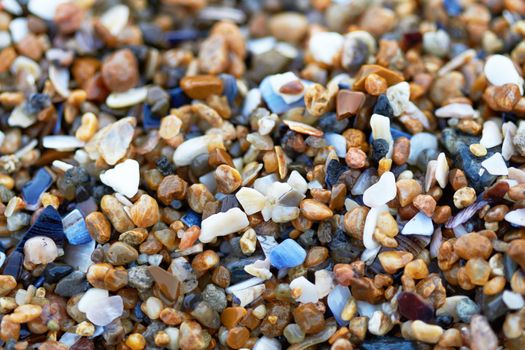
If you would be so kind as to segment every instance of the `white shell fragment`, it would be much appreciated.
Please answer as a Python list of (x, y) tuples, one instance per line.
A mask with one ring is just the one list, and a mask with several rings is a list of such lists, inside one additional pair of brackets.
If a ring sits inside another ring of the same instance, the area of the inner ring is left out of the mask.
[(140, 179), (139, 163), (136, 160), (128, 159), (127, 160), (106, 171), (100, 175), (101, 182), (110, 187), (115, 191), (129, 198), (133, 197), (137, 193), (139, 185)]
[(82, 141), (78, 140), (75, 136), (59, 135), (50, 135), (44, 137), (42, 142), (44, 148), (60, 150), (65, 151), (73, 150), (82, 147), (86, 144)]
[(240, 305), (242, 307), (246, 306), (256, 299), (260, 296), (261, 296), (265, 289), (265, 285), (264, 284), (261, 284), (240, 290), (232, 291), (232, 294), (237, 298)]
[(488, 149), (499, 145), (503, 142), (502, 137), (500, 126), (496, 121), (492, 120), (487, 120), (483, 125), (482, 137), (481, 138), (480, 143)]
[(205, 135), (192, 138), (184, 142), (178, 146), (173, 155), (173, 160), (176, 166), (184, 166), (189, 165), (194, 158), (201, 154), (208, 153), (208, 144), (218, 137), (221, 137), (217, 135)]
[(344, 38), (341, 34), (334, 32), (318, 32), (313, 34), (309, 42), (309, 50), (313, 57), (316, 61), (324, 63), (328, 65), (333, 65), (335, 56), (338, 54), (342, 47), (344, 42)]
[(202, 221), (199, 239), (202, 243), (210, 243), (215, 237), (228, 235), (229, 234), (234, 233), (247, 227), (249, 223), (247, 216), (242, 210), (236, 207), (237, 208), (232, 208), (227, 211), (211, 215)]
[(63, 68), (59, 68), (53, 65), (50, 65), (48, 72), (50, 80), (57, 93), (66, 98), (70, 95), (70, 91), (68, 85), (69, 85), (70, 77), (69, 69)]
[(36, 115), (31, 115), (27, 114), (22, 104), (13, 109), (8, 119), (8, 125), (14, 127), (20, 127), (24, 128), (28, 127), (32, 125), (36, 122)]
[(124, 92), (114, 92), (109, 95), (106, 100), (106, 104), (111, 108), (123, 108), (132, 106), (141, 103), (146, 99), (147, 93), (147, 87), (139, 87), (130, 89)]
[(508, 169), (504, 159), (503, 159), (502, 155), (498, 152), (496, 152), (490, 157), (483, 161), (481, 164), (487, 171), (489, 174), (498, 176), (499, 175), (508, 175)]
[(370, 126), (372, 130), (372, 135), (374, 139), (383, 139), (388, 142), (389, 146), (389, 151), (386, 156), (387, 158), (391, 157), (393, 150), (393, 140), (390, 129), (390, 120), (388, 117), (377, 114), (372, 114), (370, 121)]
[(447, 184), (448, 180), (449, 170), (449, 166), (445, 155), (442, 151), (438, 156), (436, 165), (435, 176), (436, 179), (441, 188), (445, 188)]
[(507, 122), (502, 125), (502, 131), (504, 135), (503, 143), (501, 152), (504, 159), (508, 161), (515, 153), (515, 147), (513, 143), (513, 138), (517, 131), (517, 126), (511, 122)]
[(508, 212), (505, 216), (505, 220), (510, 223), (516, 225), (521, 226), (525, 226), (525, 208), (521, 208)]
[(337, 155), (340, 158), (344, 158), (346, 155), (346, 140), (342, 135), (334, 133), (326, 133), (324, 136), (324, 140), (325, 138), (327, 144), (334, 147)]
[(432, 220), (433, 219), (420, 212), (414, 216), (403, 228), (401, 232), (404, 235), (421, 235), (430, 236), (434, 232), (434, 228)]
[(378, 215), (383, 212), (388, 212), (388, 207), (385, 205), (381, 205), (383, 206), (373, 207), (368, 213), (365, 222), (364, 230), (363, 235), (363, 243), (366, 249), (374, 249), (380, 247), (378, 243), (374, 240), (373, 235), (376, 227)]
[(435, 116), (441, 118), (470, 118), (474, 116), (475, 112), (470, 104), (462, 103), (452, 103), (435, 110)]
[(248, 187), (242, 187), (235, 195), (237, 199), (243, 208), (245, 212), (249, 215), (255, 214), (263, 209), (266, 203), (266, 197), (262, 194), (256, 190)]
[(120, 4), (114, 6), (109, 9), (100, 17), (100, 21), (102, 25), (104, 25), (113, 36), (117, 36), (124, 28), (127, 25), (130, 13), (129, 8), (125, 5)]
[(500, 86), (508, 83), (512, 83), (519, 86), (521, 95), (523, 95), (523, 78), (519, 74), (514, 65), (511, 59), (505, 56), (497, 54), (489, 57), (486, 62), (484, 68), (484, 73), (488, 81), (493, 85)]
[(300, 293), (299, 297), (295, 299), (297, 302), (304, 303), (316, 303), (318, 300), (318, 296), (316, 286), (305, 278), (306, 277), (300, 276), (302, 277), (295, 278), (289, 285), (292, 290), (298, 289)]
[(297, 170), (293, 170), (289, 177), (288, 181), (287, 182), (292, 188), (300, 193), (304, 194), (307, 192), (308, 188), (308, 184), (304, 178)]
[(392, 172), (388, 171), (383, 174), (380, 178), (378, 182), (366, 189), (363, 196), (363, 200), (364, 204), (370, 207), (378, 207), (385, 204), (396, 197), (396, 186), (395, 177)]
[(315, 286), (317, 290), (317, 295), (320, 300), (325, 297), (335, 288), (334, 275), (332, 271), (324, 270), (319, 270), (315, 272), (314, 277), (315, 275)]

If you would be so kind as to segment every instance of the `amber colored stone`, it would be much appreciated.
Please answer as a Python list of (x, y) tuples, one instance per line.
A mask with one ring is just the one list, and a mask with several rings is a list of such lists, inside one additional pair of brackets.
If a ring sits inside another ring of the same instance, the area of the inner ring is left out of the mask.
[(388, 273), (392, 274), (396, 272), (400, 269), (404, 267), (413, 259), (413, 255), (411, 253), (403, 251), (391, 250), (392, 251), (387, 251), (379, 253), (378, 258), (384, 270)]
[(525, 268), (525, 239), (517, 239), (510, 242), (507, 252), (511, 259), (518, 263), (520, 267)]
[(158, 286), (163, 295), (167, 297), (171, 300), (177, 300), (180, 293), (181, 284), (179, 280), (176, 276), (169, 272), (157, 266), (149, 266), (148, 269), (149, 272)]
[(402, 74), (378, 65), (363, 65), (360, 69), (356, 75), (352, 88), (355, 91), (364, 91), (366, 78), (369, 75), (374, 73), (381, 77), (385, 79), (388, 85), (391, 86), (403, 81), (404, 81), (404, 77)]
[(253, 309), (248, 309), (246, 314), (244, 318), (240, 321), (239, 325), (246, 327), (251, 330), (252, 330), (256, 329), (259, 325), (261, 321), (261, 320), (257, 318), (254, 314)]
[(11, 65), (14, 60), (16, 59), (17, 55), (16, 50), (12, 47), (6, 47), (0, 51), (0, 73), (3, 73), (7, 71)]
[(442, 206), (437, 206), (432, 216), (432, 220), (437, 224), (442, 224), (448, 221), (448, 220), (452, 215), (452, 211), (450, 206), (446, 205)]
[(112, 224), (115, 230), (121, 233), (125, 232), (134, 228), (134, 224), (124, 210), (123, 206), (114, 196), (108, 195), (103, 195), (100, 206), (103, 213), (107, 216), (109, 220)]
[(365, 79), (365, 81), (364, 86), (367, 93), (373, 96), (378, 96), (386, 92), (386, 90), (388, 86), (386, 80), (382, 77), (377, 74), (373, 73), (368, 75)]
[(404, 207), (412, 203), (413, 199), (418, 195), (422, 193), (422, 188), (420, 184), (416, 180), (410, 179), (403, 179), (396, 182), (397, 192), (397, 198), (401, 206)]
[(436, 202), (434, 198), (432, 196), (428, 195), (424, 195), (420, 194), (420, 195), (416, 196), (413, 201), (413, 205), (419, 210), (429, 217), (432, 217), (436, 207)]
[(357, 279), (352, 282), (351, 289), (352, 295), (356, 300), (360, 300), (368, 302), (372, 304), (376, 304), (383, 300), (383, 290), (375, 286), (373, 280), (367, 277)]
[(242, 178), (238, 170), (230, 166), (225, 164), (220, 164), (214, 172), (214, 176), (217, 183), (217, 191), (228, 194), (233, 192), (241, 186), (242, 182)]
[(218, 76), (210, 75), (198, 75), (196, 76), (187, 76), (181, 79), (180, 86), (186, 95), (194, 99), (204, 100), (208, 97), (212, 95), (221, 95), (223, 91), (223, 84), (222, 80)]
[(36, 36), (32, 34), (27, 34), (17, 45), (17, 49), (20, 55), (26, 56), (36, 61), (41, 60), (44, 50), (40, 41)]
[(177, 175), (167, 175), (162, 181), (159, 186), (157, 190), (157, 196), (160, 201), (166, 205), (170, 205), (173, 200), (181, 200), (185, 198), (187, 190), (188, 185), (186, 181), (185, 181)]
[(316, 246), (311, 248), (308, 252), (304, 262), (303, 265), (308, 268), (319, 264), (325, 261), (328, 257), (329, 253), (327, 248), (322, 246)]
[(127, 270), (119, 269), (110, 269), (104, 278), (104, 285), (107, 290), (114, 292), (124, 287), (128, 284), (128, 274)]
[(225, 288), (229, 286), (231, 278), (231, 274), (229, 270), (225, 267), (221, 265), (215, 268), (212, 274), (212, 282), (222, 288)]
[(300, 207), (302, 215), (306, 218), (313, 221), (320, 221), (325, 220), (333, 216), (333, 212), (329, 207), (324, 204), (312, 199), (305, 199), (301, 202)]
[(343, 89), (338, 92), (336, 100), (336, 104), (337, 118), (341, 120), (355, 115), (364, 103), (366, 98), (365, 94), (359, 91), (352, 91)]
[(394, 141), (394, 145), (392, 157), (393, 162), (397, 165), (402, 165), (406, 163), (409, 157), (410, 151), (410, 140), (403, 136), (398, 138)]
[(221, 322), (226, 328), (231, 329), (237, 326), (238, 323), (246, 316), (247, 312), (245, 308), (243, 307), (226, 307), (221, 314)]
[(208, 164), (212, 167), (217, 167), (222, 164), (225, 164), (231, 167), (234, 167), (233, 159), (232, 159), (230, 154), (224, 149), (220, 148), (215, 148), (215, 149), (209, 152)]
[(325, 322), (323, 314), (313, 303), (309, 303), (305, 304), (300, 304), (293, 312), (293, 316), (295, 321), (301, 328), (306, 334), (311, 334), (319, 332), (323, 330), (325, 325)]
[[(484, 236), (474, 232), (472, 232), (462, 236), (458, 238), (454, 244), (454, 250), (457, 255), (462, 258), (467, 260), (472, 258), (479, 257), (484, 259), (488, 259), (492, 252), (492, 245), (489, 239)], [(508, 252), (511, 257), (513, 256)]]
[(142, 228), (136, 228), (131, 230), (123, 233), (119, 236), (119, 241), (121, 241), (133, 246), (139, 245), (144, 242), (147, 238), (148, 236), (148, 232), (146, 229)]
[(192, 265), (193, 269), (198, 273), (204, 272), (212, 268), (217, 265), (220, 259), (218, 255), (215, 251), (211, 250), (207, 250), (198, 254), (193, 258)]
[(179, 244), (179, 249), (183, 250), (188, 248), (192, 246), (197, 240), (200, 234), (200, 228), (197, 226), (193, 226), (189, 228), (184, 232), (184, 233)]
[(152, 234), (150, 234), (143, 243), (140, 244), (139, 249), (140, 253), (149, 254), (157, 254), (163, 247), (162, 243)]
[(85, 83), (84, 88), (86, 92), (86, 96), (87, 100), (95, 102), (103, 102), (109, 94), (110, 92), (106, 86), (102, 77), (102, 73), (96, 73)]
[(336, 264), (333, 269), (333, 270), (335, 274), (335, 278), (338, 283), (344, 286), (349, 286), (355, 278), (359, 277), (355, 270), (352, 266), (351, 264)]
[(74, 61), (71, 69), (73, 77), (79, 86), (83, 86), (89, 79), (93, 77), (100, 67), (101, 65), (100, 61), (95, 58), (91, 57), (77, 57)]
[(103, 213), (96, 211), (91, 213), (86, 216), (85, 221), (87, 228), (92, 238), (99, 243), (103, 244), (109, 241), (111, 233), (111, 226), (109, 222)]
[(267, 305), (267, 312), (265, 317), (260, 327), (262, 334), (268, 337), (272, 338), (277, 337), (282, 335), (285, 327), (290, 323), (292, 317), (291, 306), (290, 304), (282, 302), (275, 302)]
[(136, 58), (131, 50), (127, 49), (122, 49), (113, 53), (104, 60), (102, 67), (102, 76), (105, 84), (111, 91), (120, 92), (124, 92), (137, 85), (139, 80), (138, 63)]
[(249, 330), (245, 327), (236, 327), (229, 330), (226, 338), (226, 342), (229, 347), (233, 349), (238, 349), (242, 348), (247, 341), (250, 335), (250, 334)]
[(180, 311), (173, 308), (167, 307), (162, 310), (159, 317), (161, 321), (170, 326), (176, 326), (180, 324), (183, 320), (184, 316), (183, 312)]
[(334, 211), (341, 210), (339, 209), (343, 208), (344, 204), (346, 198), (347, 188), (345, 184), (340, 183), (340, 184), (335, 185), (332, 187), (329, 205), (329, 208)]
[(455, 168), (449, 172), (449, 181), (451, 185), (454, 190), (455, 191), (461, 188), (469, 186), (468, 185), (468, 181), (464, 173), (461, 169)]
[(136, 226), (146, 228), (144, 227), (149, 227), (155, 224), (159, 221), (160, 217), (159, 208), (156, 200), (152, 197), (146, 194), (140, 196), (138, 200), (134, 203), (130, 210), (132, 220)]
[(404, 269), (404, 273), (408, 276), (413, 279), (421, 279), (427, 277), (429, 273), (428, 268), (424, 261), (421, 259), (417, 259), (410, 262), (406, 265)]

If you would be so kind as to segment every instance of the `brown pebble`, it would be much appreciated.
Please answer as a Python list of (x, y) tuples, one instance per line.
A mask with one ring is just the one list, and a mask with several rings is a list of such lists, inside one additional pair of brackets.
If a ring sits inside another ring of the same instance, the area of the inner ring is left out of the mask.
[(250, 334), (249, 330), (245, 327), (236, 327), (229, 330), (226, 338), (226, 342), (229, 347), (233, 349), (238, 349), (242, 348), (247, 341), (250, 335)]
[(108, 195), (103, 195), (101, 202), (101, 208), (103, 212), (107, 217), (112, 224), (115, 230), (121, 233), (125, 232), (134, 228), (134, 224), (124, 210), (122, 205), (114, 196)]
[(347, 152), (345, 157), (345, 161), (348, 166), (353, 169), (358, 169), (362, 168), (366, 165), (367, 161), (367, 155), (360, 149), (355, 147), (351, 147)]
[(102, 76), (105, 84), (111, 91), (118, 92), (123, 92), (135, 87), (138, 83), (139, 79), (138, 64), (137, 60), (131, 50), (127, 49), (123, 49), (115, 52), (105, 59), (102, 66)]
[(432, 197), (433, 196), (420, 194), (414, 198), (413, 203), (415, 207), (429, 217), (432, 217), (436, 207), (436, 202), (434, 198)]
[(376, 74), (372, 73), (372, 74), (368, 75), (365, 80), (364, 86), (367, 93), (373, 96), (378, 96), (386, 92), (386, 90), (388, 86), (386, 80), (382, 77)]
[[(458, 256), (462, 258), (467, 260), (472, 258), (479, 257), (487, 260), (492, 252), (492, 245), (489, 239), (484, 236), (479, 234), (475, 232), (472, 232), (459, 237), (456, 241), (454, 245), (454, 250)], [(525, 243), (525, 239), (523, 242)]]
[(293, 312), (294, 320), (301, 328), (306, 334), (311, 334), (319, 332), (323, 330), (325, 323), (324, 317), (322, 312), (312, 303), (308, 303), (306, 304), (300, 304)]
[(305, 218), (314, 221), (322, 221), (327, 219), (333, 216), (333, 212), (329, 207), (322, 203), (312, 199), (305, 199), (301, 201), (300, 207), (301, 213)]
[(164, 177), (157, 190), (157, 196), (160, 201), (166, 205), (168, 205), (174, 200), (182, 200), (186, 195), (188, 185), (186, 181), (185, 181), (177, 175), (169, 175)]
[(223, 91), (223, 83), (221, 79), (217, 76), (211, 75), (198, 75), (196, 76), (187, 76), (181, 79), (180, 86), (186, 95), (194, 99), (204, 100), (208, 97), (212, 95), (221, 95)]
[(455, 191), (461, 188), (465, 187), (469, 184), (464, 172), (461, 169), (455, 168), (449, 172), (449, 181), (452, 187)]
[(226, 164), (222, 164), (216, 168), (214, 175), (215, 179), (217, 183), (217, 191), (228, 194), (232, 193), (240, 187), (242, 183), (242, 178), (239, 172), (234, 168)]
[(519, 264), (521, 268), (525, 268), (525, 239), (517, 239), (510, 242), (507, 252), (510, 258)]
[(394, 141), (394, 146), (393, 150), (392, 161), (397, 165), (402, 165), (406, 163), (409, 157), (410, 151), (410, 140), (403, 136), (401, 137), (400, 137)]
[(109, 222), (103, 213), (96, 211), (91, 213), (86, 216), (85, 221), (88, 230), (92, 238), (99, 243), (103, 244), (108, 242), (110, 238), (111, 234), (111, 226)]
[(338, 92), (336, 100), (336, 105), (337, 117), (339, 120), (347, 118), (355, 115), (363, 105), (365, 101), (365, 94), (359, 91), (352, 91), (343, 89)]
[(134, 203), (130, 210), (132, 220), (135, 225), (139, 227), (149, 227), (157, 223), (160, 219), (159, 208), (157, 202), (154, 198), (150, 196), (145, 194), (140, 196), (138, 200)]
[(397, 192), (397, 197), (399, 202), (402, 207), (404, 207), (410, 204), (416, 196), (422, 193), (422, 188), (420, 184), (416, 180), (410, 179), (403, 179), (396, 182)]
[(84, 10), (77, 4), (70, 2), (59, 4), (55, 10), (54, 21), (57, 25), (60, 32), (64, 34), (69, 34), (73, 33), (79, 29), (83, 21), (84, 17)]

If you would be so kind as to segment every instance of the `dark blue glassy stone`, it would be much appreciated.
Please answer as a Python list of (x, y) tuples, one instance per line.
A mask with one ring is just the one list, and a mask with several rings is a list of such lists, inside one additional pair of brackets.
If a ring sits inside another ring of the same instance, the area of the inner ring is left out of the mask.
[(378, 98), (375, 105), (374, 106), (373, 112), (374, 114), (378, 114), (391, 118), (395, 117), (394, 116), (393, 110), (385, 94), (381, 94)]
[(334, 159), (329, 162), (326, 170), (325, 181), (328, 188), (330, 188), (337, 183), (337, 182), (339, 178), (348, 168), (340, 163), (340, 162)]
[(411, 135), (396, 128), (391, 127), (390, 129), (392, 137), (395, 140), (401, 137), (405, 137), (409, 139), (411, 139), (412, 135)]
[(81, 212), (77, 208), (68, 214), (62, 221), (64, 232), (68, 241), (72, 245), (78, 245), (85, 244), (91, 242), (92, 238), (88, 230), (85, 222)]
[(153, 115), (151, 111), (151, 107), (149, 105), (145, 104), (143, 106), (143, 125), (144, 129), (148, 129), (159, 128), (160, 124), (160, 119)]
[(192, 210), (188, 210), (184, 216), (181, 219), (182, 222), (189, 227), (193, 226), (197, 226), (199, 227), (201, 226), (202, 216)]
[(57, 117), (55, 125), (53, 130), (53, 134), (58, 134), (61, 132), (62, 126), (63, 115), (64, 107), (63, 103), (59, 103), (55, 105), (55, 107), (57, 111)]
[(44, 277), (46, 282), (51, 284), (56, 283), (66, 276), (73, 272), (73, 268), (66, 264), (55, 263), (51, 263), (46, 266), (43, 277)]
[(24, 257), (24, 255), (20, 252), (15, 250), (8, 256), (4, 265), (5, 266), (3, 272), (4, 275), (10, 275), (14, 277), (14, 278), (18, 280), (22, 270), (22, 265)]
[(51, 206), (47, 206), (41, 213), (36, 221), (29, 229), (18, 244), (16, 250), (23, 253), (23, 248), (26, 241), (31, 238), (37, 236), (45, 236), (50, 238), (60, 247), (62, 247), (64, 243), (64, 232), (62, 222), (62, 218), (55, 208)]
[(189, 29), (181, 29), (183, 30), (169, 31), (165, 33), (164, 34), (164, 39), (172, 46), (174, 46), (182, 42), (191, 40), (195, 40), (199, 37), (199, 33), (197, 30)]
[(223, 83), (223, 93), (226, 97), (229, 103), (229, 104), (233, 104), (238, 92), (237, 82), (235, 77), (229, 74), (221, 74), (220, 77)]
[(180, 87), (168, 90), (171, 100), (171, 107), (177, 108), (190, 103), (191, 99), (186, 95)]
[(45, 281), (45, 280), (44, 276), (41, 276), (35, 280), (32, 284), (37, 288), (42, 287)]
[(418, 350), (415, 342), (398, 337), (383, 336), (370, 339), (366, 340), (362, 345), (361, 343), (360, 349), (365, 350)]
[(26, 207), (30, 210), (34, 210), (38, 206), (40, 199), (41, 195), (51, 186), (53, 182), (53, 178), (49, 172), (44, 168), (40, 168), (37, 172), (32, 179), (25, 184), (22, 189), (22, 197), (26, 203)]

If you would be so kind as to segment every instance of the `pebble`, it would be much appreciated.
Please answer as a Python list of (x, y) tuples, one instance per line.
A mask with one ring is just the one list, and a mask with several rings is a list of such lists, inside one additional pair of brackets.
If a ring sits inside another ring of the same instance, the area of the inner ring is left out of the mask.
[(421, 212), (419, 212), (404, 226), (401, 232), (404, 235), (422, 235), (429, 236), (433, 234), (434, 230), (434, 226), (431, 218)]
[(102, 65), (102, 77), (106, 86), (112, 91), (117, 92), (123, 92), (135, 87), (138, 83), (139, 76), (138, 69), (138, 62), (131, 50), (127, 49), (123, 49), (115, 52), (105, 59)]
[(269, 257), (272, 265), (279, 269), (286, 268), (294, 267), (299, 265), (303, 263), (306, 257), (306, 251), (298, 244), (294, 240), (290, 239), (287, 239), (272, 249)]
[(227, 235), (243, 229), (249, 225), (248, 219), (245, 213), (238, 208), (232, 208), (223, 213), (218, 213), (210, 216), (202, 221), (201, 232), (199, 239), (201, 242), (206, 243), (210, 242), (216, 237)]
[(408, 107), (409, 102), (410, 92), (409, 84), (405, 82), (401, 82), (388, 88), (386, 91), (386, 95), (389, 101), (389, 103), (393, 111), (394, 116), (400, 116)]
[(490, 83), (494, 85), (499, 86), (509, 83), (515, 84), (519, 86), (521, 94), (523, 94), (523, 79), (517, 72), (513, 62), (507, 57), (502, 55), (497, 54), (489, 57), (485, 63), (484, 69), (484, 73)]
[(67, 297), (71, 297), (78, 294), (82, 293), (89, 289), (90, 285), (86, 279), (85, 273), (78, 271), (74, 271), (69, 274), (58, 282), (55, 288), (55, 293), (62, 296)]
[(386, 171), (380, 178), (378, 182), (371, 186), (364, 192), (363, 199), (364, 204), (370, 207), (378, 207), (385, 204), (396, 197), (396, 186), (395, 177), (392, 172)]
[(128, 158), (126, 161), (118, 164), (112, 169), (108, 170), (100, 175), (101, 182), (110, 187), (117, 192), (122, 194), (130, 198), (136, 194), (138, 190), (140, 180), (139, 165), (137, 161)]

